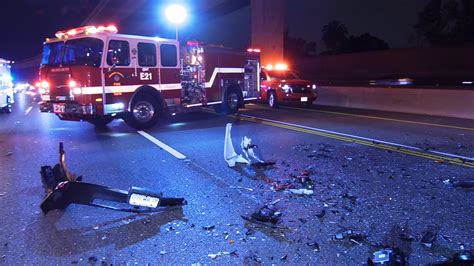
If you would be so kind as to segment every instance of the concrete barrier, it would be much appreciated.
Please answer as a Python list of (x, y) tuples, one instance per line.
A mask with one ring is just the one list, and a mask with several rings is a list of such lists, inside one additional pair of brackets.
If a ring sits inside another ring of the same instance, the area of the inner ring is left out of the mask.
[(315, 101), (315, 105), (333, 106), (375, 110), (418, 114), (451, 117), (469, 119), (474, 119), (474, 90), (450, 89), (410, 88), (364, 87), (345, 87), (323, 86), (319, 88), (319, 98)]

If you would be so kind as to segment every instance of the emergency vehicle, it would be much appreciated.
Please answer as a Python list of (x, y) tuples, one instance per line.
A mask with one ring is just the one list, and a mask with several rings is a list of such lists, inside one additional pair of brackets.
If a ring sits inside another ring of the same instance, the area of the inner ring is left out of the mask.
[(11, 68), (10, 61), (0, 58), (0, 109), (6, 113), (11, 113), (12, 109), (11, 110), (11, 105), (14, 101), (13, 92), (13, 85), (11, 73)]
[(270, 65), (263, 67), (260, 75), (261, 79), (261, 88), (260, 95), (262, 101), (267, 101), (270, 107), (277, 108), (282, 103), (292, 103), (301, 104), (306, 107), (310, 107), (316, 99), (318, 95), (316, 89), (317, 89), (316, 85), (307, 80), (304, 80), (299, 77), (297, 73), (291, 70), (284, 64), (277, 64), (276, 66)]
[(204, 46), (197, 42), (188, 42), (182, 48), (177, 40), (152, 37), (118, 34), (116, 26), (87, 26), (58, 32), (55, 38), (45, 40), (39, 74), (41, 99), (40, 108), (42, 112), (54, 113), (62, 120), (87, 121), (97, 125), (104, 125), (116, 118), (123, 118), (128, 125), (138, 129), (149, 128), (156, 123), (160, 115), (166, 112), (171, 114), (199, 109), (204, 106), (213, 106), (217, 111), (228, 114), (236, 112), (248, 100), (258, 99), (260, 87), (259, 52), (242, 52), (214, 46)]

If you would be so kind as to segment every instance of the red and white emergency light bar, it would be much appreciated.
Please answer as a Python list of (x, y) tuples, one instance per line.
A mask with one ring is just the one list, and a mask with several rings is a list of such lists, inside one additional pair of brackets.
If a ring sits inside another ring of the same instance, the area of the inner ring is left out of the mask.
[(256, 53), (260, 53), (261, 51), (261, 49), (255, 48), (249, 48), (248, 47), (247, 52), (252, 53), (252, 52)]
[(287, 64), (283, 63), (278, 63), (274, 65), (272, 64), (266, 64), (268, 65), (261, 67), (269, 71), (275, 70), (278, 71), (285, 71), (289, 69)]
[(86, 34), (84, 35), (99, 33), (117, 33), (118, 31), (117, 27), (113, 25), (108, 25), (110, 26), (87, 26), (61, 31), (56, 32), (55, 36), (60, 39), (71, 37), (81, 34)]

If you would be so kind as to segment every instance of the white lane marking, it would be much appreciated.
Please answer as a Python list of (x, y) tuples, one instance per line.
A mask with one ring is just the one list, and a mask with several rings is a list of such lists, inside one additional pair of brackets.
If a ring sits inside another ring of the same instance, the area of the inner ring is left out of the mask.
[(172, 155), (177, 158), (183, 160), (187, 158), (186, 156), (181, 153), (177, 151), (171, 147), (160, 141), (149, 134), (143, 131), (137, 131), (138, 133), (158, 146)]
[(467, 157), (459, 155), (455, 155), (453, 154), (442, 152), (434, 150), (427, 150), (430, 152), (437, 154), (448, 156), (452, 157), (461, 158), (465, 160), (472, 161), (474, 161), (474, 157)]
[(317, 128), (311, 127), (290, 123), (274, 120), (253, 116), (239, 114), (239, 116), (250, 118), (255, 118), (259, 120), (276, 123), (284, 125), (292, 126), (316, 131), (328, 133), (336, 135), (354, 138), (369, 141), (376, 143), (391, 145), (397, 147), (405, 148), (414, 150), (418, 151), (429, 152), (449, 156), (454, 158), (458, 158), (471, 161), (474, 161), (474, 157), (467, 157), (459, 155), (453, 154), (432, 150), (425, 150), (417, 147), (406, 145), (391, 142), (370, 138), (354, 135), (333, 131)]
[(25, 111), (25, 115), (28, 115), (32, 109), (31, 105), (30, 107), (28, 107)]

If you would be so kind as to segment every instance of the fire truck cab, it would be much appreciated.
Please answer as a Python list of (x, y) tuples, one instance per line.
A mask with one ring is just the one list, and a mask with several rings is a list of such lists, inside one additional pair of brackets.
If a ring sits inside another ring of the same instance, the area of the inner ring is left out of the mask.
[(199, 109), (204, 106), (211, 106), (223, 113), (233, 113), (243, 106), (245, 101), (259, 98), (260, 89), (259, 74), (259, 53), (239, 52), (220, 47), (204, 46), (196, 42), (189, 42), (181, 48), (178, 40), (119, 34), (115, 26), (86, 26), (56, 33), (56, 39), (47, 39), (44, 45), (40, 73), (41, 112), (55, 113), (61, 120), (87, 121), (97, 125), (104, 125), (116, 118), (123, 118), (128, 125), (138, 129), (148, 128), (154, 125), (162, 113), (176, 113)]
[(11, 113), (12, 109), (11, 108), (12, 103), (14, 102), (13, 91), (13, 84), (12, 82), (10, 61), (3, 59), (0, 58), (0, 110), (4, 111), (6, 113)]

